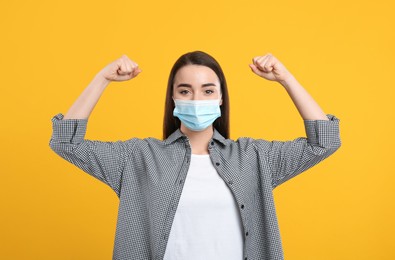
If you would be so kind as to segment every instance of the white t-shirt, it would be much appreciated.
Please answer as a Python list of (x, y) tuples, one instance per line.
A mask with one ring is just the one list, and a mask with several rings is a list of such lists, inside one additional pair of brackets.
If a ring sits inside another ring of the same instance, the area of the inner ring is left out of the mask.
[(219, 175), (212, 164), (209, 155), (200, 155), (192, 154), (190, 165), (170, 233), (164, 258), (164, 260), (231, 260), (241, 260), (243, 256), (243, 229), (238, 207), (230, 189)]

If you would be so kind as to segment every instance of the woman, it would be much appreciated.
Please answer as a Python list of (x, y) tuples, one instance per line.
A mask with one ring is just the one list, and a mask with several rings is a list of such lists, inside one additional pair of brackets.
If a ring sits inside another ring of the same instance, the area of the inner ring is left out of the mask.
[(340, 147), (339, 120), (333, 115), (324, 113), (317, 104), (279, 60), (270, 53), (255, 57), (249, 66), (254, 73), (263, 78), (280, 83), (291, 97), (303, 119), (307, 137), (300, 137), (290, 141), (270, 141), (245, 137), (234, 140), (229, 139), (229, 97), (225, 78), (219, 63), (207, 53), (196, 51), (184, 54), (176, 62), (171, 70), (167, 89), (163, 130), (164, 140), (149, 137), (144, 139), (134, 138), (124, 141), (107, 142), (84, 139), (89, 115), (103, 92), (111, 81), (125, 81), (133, 78), (143, 72), (136, 63), (124, 55), (101, 70), (65, 115), (59, 113), (52, 118), (53, 132), (50, 142), (50, 148), (63, 158), (110, 186), (120, 199), (113, 259), (239, 259), (283, 259), (283, 252), (272, 192), (274, 188), (318, 163), (332, 154)]

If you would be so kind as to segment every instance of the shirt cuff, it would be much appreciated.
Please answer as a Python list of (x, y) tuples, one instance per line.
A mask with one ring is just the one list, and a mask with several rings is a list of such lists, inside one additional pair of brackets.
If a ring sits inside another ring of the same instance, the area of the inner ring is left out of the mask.
[(51, 118), (53, 128), (52, 139), (59, 142), (74, 143), (79, 143), (83, 141), (86, 133), (88, 119), (63, 119), (64, 116), (61, 112)]
[(335, 116), (331, 114), (325, 114), (329, 120), (304, 120), (305, 129), (308, 140), (308, 142), (314, 145), (318, 145), (327, 148), (336, 147), (340, 145), (340, 137), (339, 124), (340, 120)]

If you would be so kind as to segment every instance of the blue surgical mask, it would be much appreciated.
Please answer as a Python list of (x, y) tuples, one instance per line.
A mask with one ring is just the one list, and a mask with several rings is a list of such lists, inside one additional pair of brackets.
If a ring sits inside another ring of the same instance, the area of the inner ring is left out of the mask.
[(173, 116), (178, 117), (185, 126), (189, 129), (193, 131), (201, 131), (205, 129), (213, 123), (217, 118), (221, 116), (220, 104), (221, 96), (219, 99), (211, 100), (185, 100), (175, 99), (175, 107), (173, 112)]

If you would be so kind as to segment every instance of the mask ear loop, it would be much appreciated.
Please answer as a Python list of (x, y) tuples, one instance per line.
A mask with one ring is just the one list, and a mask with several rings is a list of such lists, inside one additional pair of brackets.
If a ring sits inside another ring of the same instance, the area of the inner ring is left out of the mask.
[[(220, 107), (221, 105), (222, 107), (222, 103), (220, 106), (220, 103), (222, 98), (222, 94), (221, 92), (218, 103)], [(220, 122), (221, 121), (217, 119), (219, 118), (216, 119), (218, 127), (222, 126), (221, 125)]]

